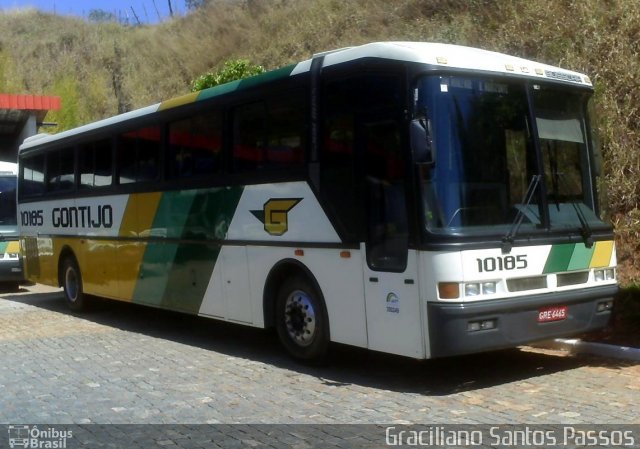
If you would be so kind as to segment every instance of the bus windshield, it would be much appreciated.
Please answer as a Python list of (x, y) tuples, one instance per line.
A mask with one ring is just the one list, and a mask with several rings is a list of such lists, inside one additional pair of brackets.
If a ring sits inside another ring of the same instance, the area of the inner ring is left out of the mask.
[(15, 176), (0, 176), (0, 226), (17, 226), (16, 211), (16, 193), (17, 177)]
[[(529, 233), (542, 228), (579, 228), (596, 226), (602, 222), (596, 217), (586, 134), (586, 114), (587, 94), (575, 91), (553, 89), (538, 85), (530, 87), (523, 82), (468, 76), (426, 76), (419, 81), (415, 93), (415, 114), (428, 130), (431, 154), (429, 163), (421, 165), (420, 174), (421, 195), (426, 229), (430, 232), (458, 234), (505, 234), (521, 214), (519, 233)], [(534, 118), (530, 117), (527, 88), (532, 88)], [(534, 120), (538, 131), (538, 147), (533, 137)], [(536, 153), (536, 146), (542, 153), (540, 158)], [(548, 198), (541, 197), (545, 191)]]

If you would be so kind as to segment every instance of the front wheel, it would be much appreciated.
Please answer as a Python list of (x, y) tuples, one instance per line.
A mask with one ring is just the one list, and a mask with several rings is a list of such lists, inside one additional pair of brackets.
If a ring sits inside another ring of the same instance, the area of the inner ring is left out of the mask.
[(326, 309), (323, 301), (319, 293), (307, 279), (300, 277), (294, 277), (286, 280), (282, 285), (278, 293), (276, 307), (276, 326), (279, 338), (289, 353), (295, 358), (302, 361), (319, 362), (323, 360), (327, 354), (329, 342), (329, 327)]
[(83, 291), (82, 277), (76, 260), (72, 257), (67, 257), (62, 264), (62, 282), (66, 301), (69, 308), (75, 311), (80, 311), (87, 308), (87, 301), (85, 293)]

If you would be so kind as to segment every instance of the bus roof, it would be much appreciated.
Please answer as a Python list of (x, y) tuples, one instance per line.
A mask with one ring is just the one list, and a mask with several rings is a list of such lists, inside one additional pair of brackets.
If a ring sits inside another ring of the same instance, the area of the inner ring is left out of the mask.
[[(363, 58), (378, 58), (420, 63), (436, 66), (479, 71), (497, 72), (504, 74), (513, 74), (540, 79), (566, 82), (583, 86), (592, 87), (590, 79), (582, 73), (571, 71), (525, 59), (496, 52), (470, 47), (449, 44), (417, 42), (378, 42), (321, 53), (314, 56), (324, 56), (323, 67), (342, 63)], [(301, 64), (310, 64), (311, 60)]]
[(506, 75), (515, 75), (536, 79), (567, 83), (588, 88), (592, 87), (590, 79), (584, 74), (500, 53), (474, 48), (449, 44), (414, 42), (377, 42), (354, 47), (349, 47), (317, 54), (311, 59), (249, 78), (235, 81), (189, 94), (52, 135), (40, 134), (27, 139), (20, 147), (21, 152), (45, 144), (113, 125), (168, 109), (192, 103), (261, 84), (268, 81), (308, 72), (314, 58), (323, 57), (322, 67), (326, 67), (366, 58), (377, 58), (426, 64), (434, 68), (450, 68), (477, 71), (493, 72)]

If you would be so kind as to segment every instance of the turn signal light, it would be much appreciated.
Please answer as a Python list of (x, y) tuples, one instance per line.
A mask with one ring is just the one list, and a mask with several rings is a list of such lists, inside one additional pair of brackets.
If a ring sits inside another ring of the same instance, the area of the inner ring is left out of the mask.
[(460, 289), (458, 283), (448, 282), (442, 282), (438, 284), (438, 291), (440, 299), (456, 299), (460, 297)]

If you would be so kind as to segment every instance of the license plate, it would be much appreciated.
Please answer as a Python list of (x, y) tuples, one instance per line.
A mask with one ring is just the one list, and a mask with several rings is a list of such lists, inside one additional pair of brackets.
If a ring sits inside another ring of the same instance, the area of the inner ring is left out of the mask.
[(568, 306), (552, 306), (554, 307), (549, 307), (538, 310), (538, 317), (537, 321), (541, 323), (544, 322), (560, 321), (566, 319), (568, 314)]

